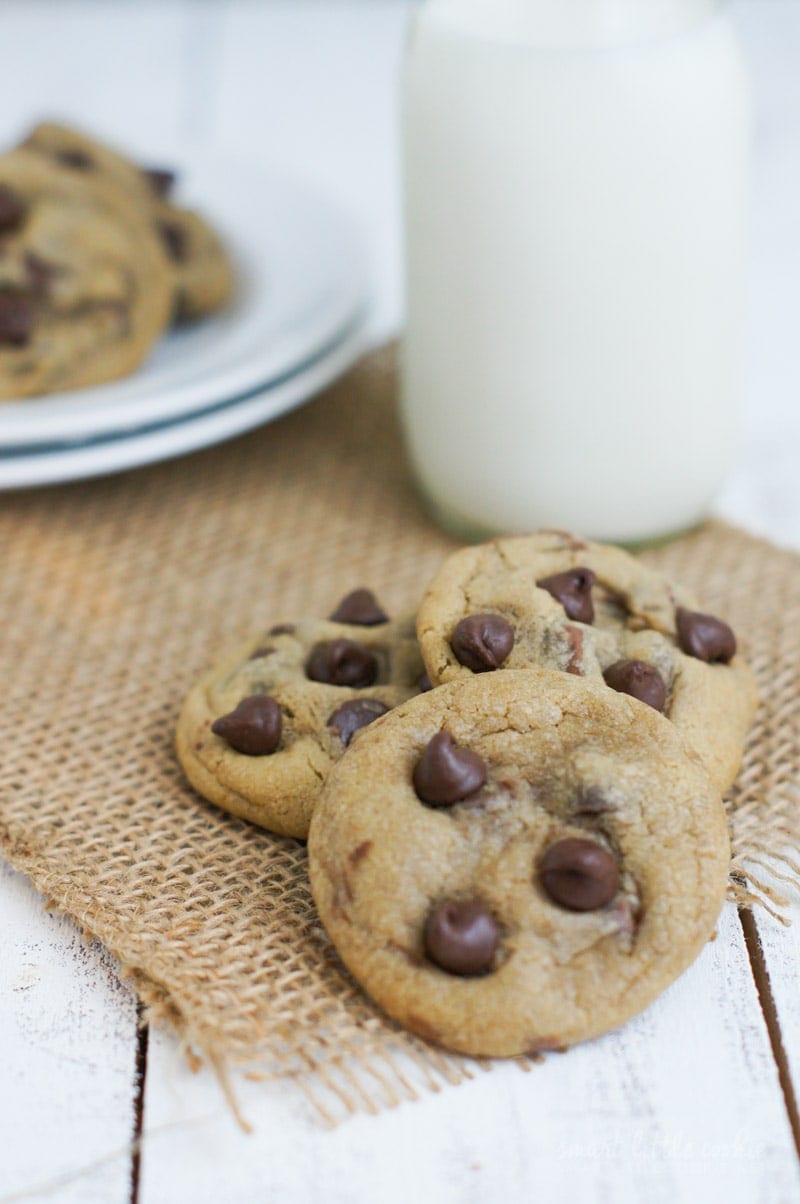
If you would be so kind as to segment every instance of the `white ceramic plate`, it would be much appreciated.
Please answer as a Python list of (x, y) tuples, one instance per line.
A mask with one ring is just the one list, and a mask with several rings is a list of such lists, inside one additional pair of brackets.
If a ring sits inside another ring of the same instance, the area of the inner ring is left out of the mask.
[(366, 348), (362, 324), (357, 322), (343, 338), (295, 373), (288, 375), (271, 387), (223, 402), (201, 413), (127, 434), (105, 437), (73, 447), (56, 447), (33, 454), (14, 451), (0, 454), (0, 489), (22, 488), (104, 475), (170, 458), (226, 440), (267, 422), (306, 401), (346, 371)]
[(345, 337), (366, 304), (366, 275), (360, 239), (350, 218), (324, 197), (304, 186), (233, 161), (206, 157), (197, 165), (180, 169), (180, 197), (207, 214), (224, 236), (236, 261), (240, 282), (237, 300), (222, 313), (166, 334), (143, 369), (122, 381), (37, 399), (0, 403), (0, 450), (73, 442), (134, 430), (148, 424), (170, 422), (284, 378)]

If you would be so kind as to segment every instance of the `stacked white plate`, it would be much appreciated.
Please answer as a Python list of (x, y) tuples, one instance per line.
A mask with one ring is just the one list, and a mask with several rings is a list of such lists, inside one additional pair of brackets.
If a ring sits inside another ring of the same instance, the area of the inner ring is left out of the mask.
[(235, 302), (223, 312), (166, 334), (145, 366), (130, 377), (106, 385), (39, 398), (0, 403), (0, 488), (25, 487), (105, 474), (176, 456), (232, 437), (268, 421), (309, 399), (351, 366), (363, 349), (367, 293), (365, 265), (360, 239), (352, 221), (331, 202), (305, 186), (234, 164), (205, 159), (201, 166), (181, 170), (181, 196), (204, 212), (221, 232), (235, 259), (240, 286)]

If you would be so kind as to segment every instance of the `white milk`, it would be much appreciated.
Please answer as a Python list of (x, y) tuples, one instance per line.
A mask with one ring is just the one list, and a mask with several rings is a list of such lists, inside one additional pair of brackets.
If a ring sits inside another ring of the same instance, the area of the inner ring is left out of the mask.
[(649, 539), (690, 526), (705, 515), (731, 460), (736, 433), (748, 195), (750, 116), (747, 80), (726, 11), (712, 0), (428, 0), (416, 18), (409, 49), (405, 102), (408, 322), (403, 354), (403, 407), (409, 447), (420, 485), (444, 523), (465, 535), (556, 526), (622, 542)]

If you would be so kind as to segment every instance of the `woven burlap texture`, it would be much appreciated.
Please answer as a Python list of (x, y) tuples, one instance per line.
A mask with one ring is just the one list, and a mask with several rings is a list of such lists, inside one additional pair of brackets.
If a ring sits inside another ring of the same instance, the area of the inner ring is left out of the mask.
[[(325, 614), (353, 585), (368, 584), (395, 613), (413, 604), (452, 542), (427, 519), (407, 475), (395, 413), (393, 356), (384, 351), (305, 408), (235, 442), (175, 462), (112, 478), (5, 496), (0, 514), (3, 705), (0, 840), (11, 863), (28, 874), (45, 897), (115, 953), (153, 1019), (169, 1021), (190, 1049), (218, 1068), (248, 1066), (268, 1075), (292, 1075), (330, 1116), (330, 1104), (373, 1109), (474, 1073), (475, 1063), (445, 1054), (398, 1030), (373, 1007), (343, 969), (317, 919), (307, 884), (305, 847), (235, 820), (202, 801), (186, 786), (173, 752), (173, 730), (182, 695), (224, 646), (279, 621)], [(764, 864), (790, 879), (799, 871), (790, 851), (798, 836), (800, 755), (800, 558), (718, 523), (646, 557), (674, 573), (735, 625), (758, 674), (764, 701), (730, 807), (735, 858), (734, 895), (780, 910), (781, 899), (761, 877)]]

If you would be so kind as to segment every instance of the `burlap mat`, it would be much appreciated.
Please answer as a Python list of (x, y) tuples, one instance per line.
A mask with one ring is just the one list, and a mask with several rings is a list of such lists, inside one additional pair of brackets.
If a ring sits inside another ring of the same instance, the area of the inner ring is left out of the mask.
[[(476, 1064), (431, 1048), (384, 1021), (343, 969), (316, 919), (307, 883), (305, 849), (299, 842), (277, 838), (216, 811), (187, 789), (172, 751), (173, 726), (183, 692), (222, 646), (278, 620), (325, 614), (352, 585), (369, 584), (393, 611), (411, 606), (452, 542), (432, 526), (411, 489), (395, 419), (391, 353), (373, 359), (312, 405), (236, 442), (176, 462), (101, 481), (5, 496), (0, 503), (2, 739), (0, 838), (6, 855), (48, 898), (116, 954), (154, 1020), (168, 1020), (190, 1048), (223, 1070), (236, 1065), (297, 1079), (329, 1118), (344, 1107), (374, 1109), (472, 1074)], [(694, 588), (708, 607), (726, 614), (740, 634), (759, 675), (764, 702), (731, 806), (736, 897), (780, 910), (781, 900), (761, 879), (766, 862), (790, 879), (800, 872), (790, 847), (798, 837), (800, 749), (800, 558), (718, 523), (648, 556)]]

